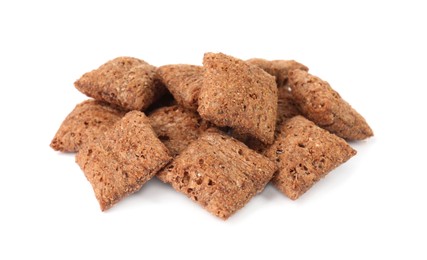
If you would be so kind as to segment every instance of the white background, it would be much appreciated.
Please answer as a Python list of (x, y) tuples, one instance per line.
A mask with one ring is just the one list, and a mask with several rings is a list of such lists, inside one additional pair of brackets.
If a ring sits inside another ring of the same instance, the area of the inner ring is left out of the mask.
[[(241, 1), (237, 2), (139, 1), (96, 2), (84, 1), (0, 1), (0, 111), (1, 115), (0, 142), (1, 155), (0, 188), (0, 259), (229, 259), (375, 259), (426, 259), (427, 224), (426, 105), (427, 17), (423, 1), (312, 1)], [(186, 63), (201, 64), (203, 52), (223, 52), (240, 58), (295, 59), (309, 66), (312, 73), (326, 80), (368, 120), (376, 136), (366, 141), (351, 144), (358, 150), (358, 155), (329, 175), (297, 201), (291, 201), (271, 186), (226, 222), (216, 218), (184, 196), (156, 180), (152, 180), (138, 192), (103, 214), (100, 210), (91, 188), (71, 155), (60, 154), (50, 149), (49, 144), (61, 122), (76, 104), (87, 99), (73, 87), (73, 82), (86, 72), (115, 57), (125, 55), (141, 58), (157, 66), (170, 63)]]

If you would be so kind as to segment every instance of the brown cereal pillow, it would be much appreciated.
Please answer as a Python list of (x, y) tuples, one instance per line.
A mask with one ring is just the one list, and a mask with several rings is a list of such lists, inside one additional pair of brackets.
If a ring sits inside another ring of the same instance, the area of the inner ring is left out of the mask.
[(95, 99), (107, 102), (121, 107), (127, 110), (144, 110), (156, 100), (164, 94), (165, 89), (158, 78), (155, 67), (139, 59), (128, 57), (118, 57), (104, 64), (97, 69), (90, 72), (86, 73), (74, 83), (75, 87), (83, 93)]
[(349, 146), (343, 139), (317, 126), (312, 122), (301, 116), (297, 116), (283, 123), (280, 129), (280, 133), (273, 145), (266, 150), (265, 155), (278, 163), (279, 169), (272, 181), (275, 186), (288, 197), (294, 200), (298, 198), (314, 185), (318, 181), (325, 176), (331, 171), (355, 155), (356, 151)]
[(176, 105), (174, 106), (159, 108), (149, 115), (150, 123), (159, 138), (169, 150), (171, 155), (176, 156), (190, 144), (193, 141), (197, 139), (209, 126), (210, 124), (202, 119), (197, 113), (191, 111)]
[(159, 75), (163, 83), (168, 89), (174, 97), (178, 104), (186, 108), (191, 110), (196, 111), (198, 106), (197, 102), (199, 94), (199, 92), (203, 82), (203, 67), (199, 66), (183, 64), (178, 64), (174, 65), (167, 65), (156, 68)]
[(82, 147), (76, 155), (76, 161), (79, 165), (93, 188), (101, 209), (103, 211), (108, 209), (125, 197), (137, 191), (163, 167), (171, 160), (167, 149), (157, 137), (149, 123), (149, 119), (141, 112), (137, 111), (133, 111), (128, 113), (100, 138)]
[(327, 82), (302, 70), (292, 70), (289, 75), (289, 82), (295, 102), (298, 106), (301, 113), (307, 118), (314, 122), (319, 126), (347, 140), (361, 140), (373, 136), (373, 132), (363, 117), (344, 100), (341, 97), (337, 92), (333, 90)]
[(116, 122), (124, 116), (125, 112), (104, 102), (93, 100), (86, 100), (76, 106), (73, 110), (65, 119), (59, 128), (50, 145), (54, 150), (64, 152), (76, 152), (85, 144), (96, 139), (109, 129)]
[(200, 91), (198, 111), (201, 117), (221, 127), (230, 127), (242, 134), (247, 134), (252, 136), (267, 144), (272, 143), (274, 139), (275, 124), (277, 115), (277, 87), (273, 77), (258, 67), (249, 64), (239, 59), (220, 53), (205, 53), (203, 63), (205, 69), (203, 85)]
[(193, 142), (164, 169), (156, 176), (164, 182), (169, 183), (178, 191), (183, 193), (202, 206), (211, 213), (223, 219), (227, 219), (235, 212), (241, 208), (256, 194), (262, 191), (273, 175), (277, 168), (275, 164), (265, 157), (251, 150), (242, 143), (234, 139), (223, 134), (207, 131), (200, 138)]

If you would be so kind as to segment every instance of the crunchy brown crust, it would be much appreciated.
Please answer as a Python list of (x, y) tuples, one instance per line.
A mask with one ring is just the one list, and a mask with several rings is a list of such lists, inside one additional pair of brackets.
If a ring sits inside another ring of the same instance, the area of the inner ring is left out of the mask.
[(294, 99), (300, 110), (303, 115), (321, 127), (347, 140), (361, 140), (373, 136), (373, 132), (363, 117), (344, 100), (341, 97), (337, 92), (333, 90), (327, 82), (302, 70), (293, 70), (289, 75), (289, 81)]
[(276, 78), (276, 83), (279, 88), (287, 84), (289, 71), (296, 69), (299, 69), (307, 71), (310, 69), (308, 67), (294, 60), (267, 60), (258, 58), (254, 58), (246, 61), (247, 63), (258, 66), (268, 73)]
[(125, 112), (104, 102), (93, 100), (86, 100), (76, 106), (70, 114), (65, 118), (54, 137), (50, 145), (54, 150), (64, 152), (76, 152), (86, 143), (95, 140), (110, 128), (119, 120), (124, 116)]
[(287, 196), (293, 200), (297, 199), (328, 173), (355, 155), (356, 151), (349, 146), (343, 139), (320, 128), (310, 121), (301, 116), (297, 116), (284, 123), (281, 127), (281, 132), (272, 146), (266, 150), (265, 155), (278, 163), (279, 169), (272, 181), (275, 186)]
[(198, 111), (202, 118), (212, 122), (217, 125), (223, 127), (228, 126), (243, 134), (248, 134), (267, 144), (272, 143), (274, 139), (275, 124), (277, 113), (277, 87), (273, 77), (258, 67), (250, 65), (243, 61), (233, 57), (220, 53), (216, 54), (212, 53), (205, 53), (203, 63), (205, 69), (203, 85), (200, 91)]
[[(293, 97), (288, 86), (278, 87), (278, 106), (276, 123), (276, 127), (275, 136), (277, 136), (280, 132), (280, 125), (285, 121), (295, 116), (300, 114), (296, 105)], [(231, 136), (245, 143), (251, 149), (261, 153), (270, 146), (261, 142), (257, 139), (247, 135), (241, 134), (235, 131), (231, 131)]]
[(169, 150), (171, 155), (176, 156), (183, 150), (193, 141), (197, 139), (203, 132), (209, 128), (210, 124), (201, 118), (198, 114), (176, 105), (174, 106), (159, 108), (149, 115), (150, 123), (159, 138)]
[(82, 147), (76, 156), (76, 160), (94, 189), (95, 195), (100, 205), (102, 211), (106, 210), (128, 195), (138, 190), (162, 168), (169, 162), (171, 158), (166, 147), (158, 138), (149, 124), (149, 120), (142, 112), (136, 111), (132, 111), (128, 113), (100, 138)]
[(175, 65), (168, 65), (162, 66), (157, 68), (157, 73), (159, 74), (160, 78), (164, 84), (168, 89), (174, 97), (178, 104), (186, 108), (191, 110), (196, 111), (198, 106), (197, 102), (200, 90), (203, 83), (203, 67), (194, 65), (182, 64), (177, 64)]
[(117, 105), (127, 110), (144, 110), (156, 100), (164, 94), (165, 88), (158, 78), (155, 67), (139, 59), (128, 57), (119, 57), (109, 61), (101, 66), (97, 69), (90, 72), (86, 73), (74, 83), (75, 87), (83, 93), (93, 98)]
[(183, 193), (202, 206), (211, 213), (223, 219), (227, 219), (235, 212), (244, 206), (254, 195), (262, 191), (273, 175), (277, 168), (275, 164), (265, 157), (251, 150), (242, 143), (223, 134), (207, 131), (197, 140), (192, 143), (163, 170), (157, 176), (163, 181), (170, 184), (178, 191)]

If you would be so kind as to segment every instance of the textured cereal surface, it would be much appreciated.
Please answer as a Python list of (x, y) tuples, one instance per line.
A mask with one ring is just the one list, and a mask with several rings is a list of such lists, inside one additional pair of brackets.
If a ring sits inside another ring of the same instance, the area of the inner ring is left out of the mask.
[(197, 139), (204, 131), (208, 129), (210, 124), (204, 120), (196, 113), (176, 105), (174, 106), (159, 108), (149, 115), (150, 123), (159, 138), (169, 150), (171, 155), (176, 156), (183, 150), (193, 141)]
[(243, 61), (233, 57), (220, 53), (206, 53), (203, 61), (204, 69), (204, 78), (203, 85), (200, 91), (198, 111), (202, 118), (212, 122), (217, 125), (223, 127), (228, 126), (243, 134), (248, 134), (258, 139), (264, 143), (272, 143), (274, 139), (274, 133), (277, 114), (277, 87), (273, 77), (258, 67), (250, 65)]
[(65, 119), (59, 128), (52, 141), (51, 142), (50, 146), (55, 150), (63, 152), (76, 152), (86, 143), (95, 140), (110, 128), (119, 120), (124, 116), (125, 112), (104, 102), (93, 100), (86, 100), (76, 106), (73, 110)]
[(343, 139), (317, 126), (312, 122), (301, 116), (296, 116), (282, 124), (280, 133), (273, 145), (266, 150), (265, 155), (278, 163), (279, 169), (272, 181), (275, 186), (287, 196), (294, 200), (298, 198), (308, 190), (318, 181), (331, 171), (355, 155), (356, 151), (349, 146)]
[(292, 70), (289, 75), (289, 82), (296, 105), (297, 104), (302, 115), (314, 122), (321, 127), (347, 140), (361, 140), (373, 136), (373, 132), (363, 117), (344, 100), (341, 97), (337, 92), (333, 90), (327, 82), (302, 70)]
[(309, 70), (308, 67), (296, 61), (292, 60), (267, 60), (258, 58), (254, 58), (246, 61), (247, 63), (258, 66), (271, 75), (275, 77), (277, 86), (281, 87), (287, 84), (289, 71), (296, 69), (299, 69), (307, 71)]
[[(295, 116), (300, 114), (296, 105), (293, 97), (288, 86), (278, 87), (278, 106), (277, 113), (276, 126), (275, 137), (280, 133), (280, 125), (285, 121)], [(261, 153), (270, 146), (259, 141), (259, 140), (248, 135), (242, 134), (236, 131), (232, 131), (231, 136), (243, 142), (250, 148), (256, 151)]]
[(178, 64), (174, 65), (167, 65), (156, 68), (159, 75), (163, 83), (173, 95), (178, 104), (188, 109), (196, 111), (198, 106), (197, 102), (199, 94), (203, 81), (203, 67), (199, 66), (183, 64)]
[(76, 156), (76, 160), (94, 189), (95, 195), (103, 211), (111, 207), (123, 198), (140, 189), (146, 181), (150, 179), (163, 167), (169, 162), (171, 158), (166, 147), (157, 137), (149, 123), (149, 119), (141, 112), (137, 111), (133, 111), (128, 113), (100, 138), (82, 147)]
[(109, 61), (98, 68), (85, 74), (79, 79), (74, 84), (77, 89), (83, 93), (95, 99), (107, 102), (121, 107), (127, 110), (144, 110), (162, 95), (164, 94), (165, 88), (158, 78), (155, 67), (139, 59), (128, 57), (119, 57)]
[(256, 194), (262, 191), (273, 175), (277, 168), (275, 164), (265, 157), (249, 149), (242, 143), (223, 134), (207, 131), (200, 138), (193, 142), (163, 170), (157, 175), (163, 182), (170, 183), (176, 190), (185, 194), (213, 214), (223, 219), (226, 219), (242, 207)]

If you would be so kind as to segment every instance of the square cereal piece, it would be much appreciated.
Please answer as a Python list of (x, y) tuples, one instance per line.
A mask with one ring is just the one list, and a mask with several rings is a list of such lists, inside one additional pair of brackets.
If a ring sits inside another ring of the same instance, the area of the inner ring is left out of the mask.
[(171, 155), (176, 156), (183, 150), (193, 141), (197, 139), (203, 132), (209, 128), (210, 124), (202, 119), (198, 114), (189, 110), (183, 108), (177, 105), (173, 106), (159, 108), (149, 115), (150, 123), (159, 138), (169, 150)]
[(276, 78), (276, 83), (279, 88), (287, 84), (288, 76), (289, 71), (296, 69), (299, 69), (307, 71), (310, 69), (306, 66), (293, 60), (267, 60), (258, 58), (254, 58), (246, 61), (248, 63), (259, 67), (268, 73)]
[(277, 111), (277, 87), (274, 78), (260, 68), (249, 64), (239, 59), (220, 53), (216, 54), (212, 53), (205, 53), (203, 63), (205, 69), (203, 85), (200, 91), (198, 111), (201, 117), (221, 127), (230, 127), (242, 134), (248, 134), (258, 139), (264, 143), (271, 144), (274, 139), (274, 134)]
[(278, 163), (279, 169), (272, 181), (275, 186), (287, 196), (294, 200), (298, 198), (308, 190), (318, 181), (325, 176), (331, 171), (355, 155), (356, 151), (349, 146), (343, 139), (317, 126), (312, 122), (301, 116), (297, 116), (284, 122), (281, 128), (281, 132), (272, 146), (266, 150), (265, 155)]
[(119, 57), (109, 61), (98, 68), (85, 74), (79, 79), (74, 84), (77, 89), (83, 93), (95, 99), (107, 102), (121, 107), (127, 110), (145, 110), (151, 104), (163, 95), (165, 91), (165, 87), (163, 86), (158, 78), (155, 67), (142, 60), (130, 57)]
[(164, 169), (156, 176), (164, 182), (169, 183), (178, 191), (183, 193), (198, 203), (211, 213), (225, 220), (238, 210), (244, 206), (253, 196), (262, 191), (273, 175), (277, 168), (274, 162), (263, 156), (251, 150), (242, 143), (232, 138), (220, 133), (207, 131), (197, 140), (193, 142)]
[(137, 111), (133, 111), (128, 113), (100, 138), (82, 147), (76, 156), (76, 160), (94, 189), (95, 195), (100, 205), (102, 211), (106, 210), (128, 195), (137, 191), (163, 167), (169, 162), (171, 158), (166, 147), (158, 138), (149, 124), (149, 119), (141, 112)]
[(174, 97), (178, 104), (186, 108), (191, 110), (196, 111), (198, 106), (197, 99), (198, 101), (199, 92), (203, 82), (203, 67), (194, 65), (182, 64), (177, 64), (173, 65), (165, 65), (157, 68), (157, 72), (160, 78), (163, 83), (168, 89)]
[(85, 144), (92, 141), (100, 136), (105, 132), (124, 116), (125, 112), (104, 102), (93, 100), (86, 100), (76, 106), (73, 110), (65, 119), (59, 128), (50, 145), (54, 150), (64, 152), (76, 152)]
[(347, 140), (361, 140), (373, 136), (373, 131), (362, 116), (354, 109), (325, 81), (302, 70), (294, 70), (289, 73), (289, 82), (295, 102), (299, 108), (301, 114), (321, 127)]

